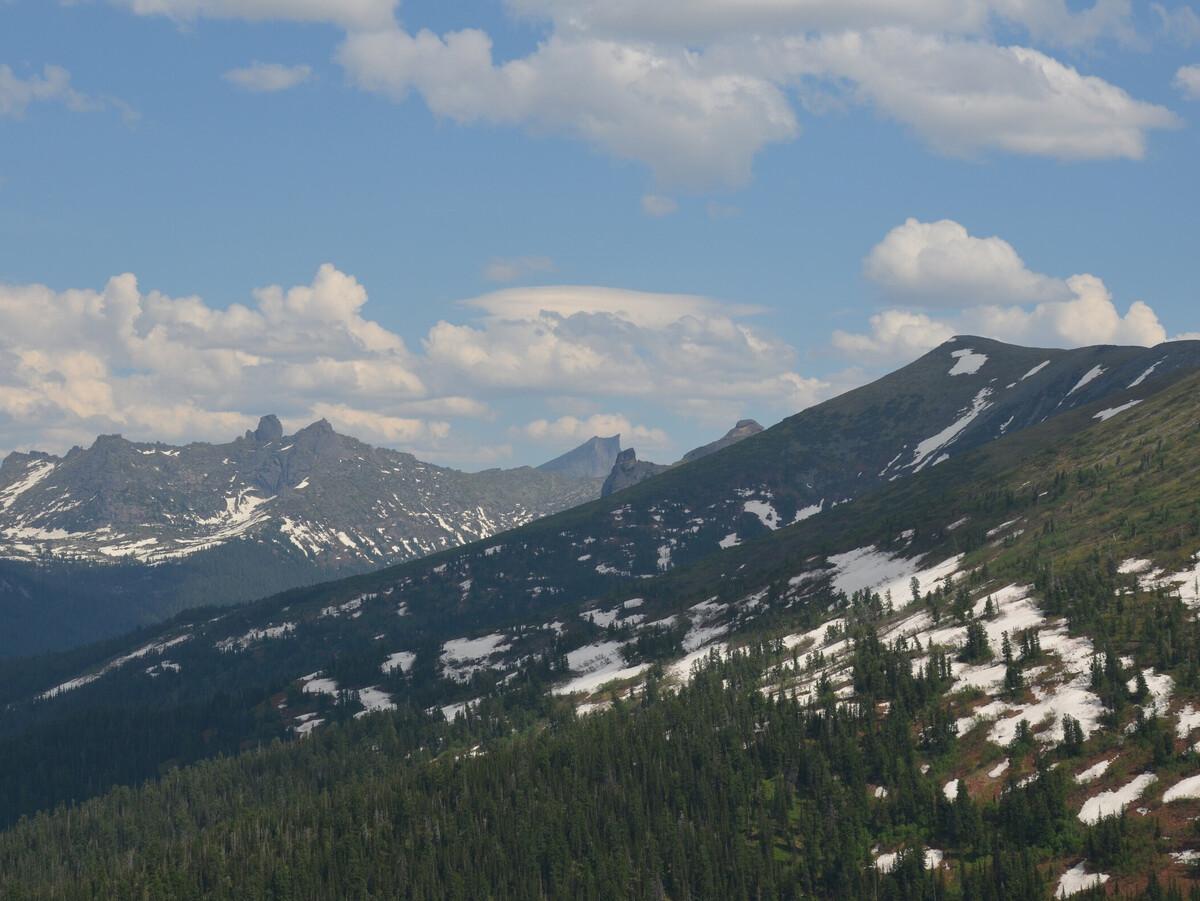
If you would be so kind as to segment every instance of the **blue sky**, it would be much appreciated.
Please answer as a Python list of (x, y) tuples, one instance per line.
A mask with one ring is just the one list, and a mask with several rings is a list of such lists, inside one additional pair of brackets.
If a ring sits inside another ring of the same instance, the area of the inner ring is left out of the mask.
[(1018, 0), (499, 0), (447, 3), (382, 0), (0, 0), (0, 450), (63, 450), (115, 431), (137, 440), (228, 440), (273, 411), (292, 429), (324, 416), (341, 431), (463, 469), (541, 463), (593, 435), (619, 433), (645, 459), (668, 462), (750, 416), (766, 425), (907, 362), (957, 332), (1045, 346), (1157, 342), (1196, 334), (1200, 250), (1200, 18), (1191, 4)]

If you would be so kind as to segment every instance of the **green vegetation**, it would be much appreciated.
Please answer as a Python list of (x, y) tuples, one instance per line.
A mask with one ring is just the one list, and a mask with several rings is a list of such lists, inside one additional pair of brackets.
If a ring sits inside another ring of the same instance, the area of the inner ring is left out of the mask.
[[(1200, 897), (1200, 889), (1167, 875), (1165, 851), (1182, 846), (1150, 815), (1080, 824), (1076, 816), (1086, 791), (1070, 779), (1098, 753), (1120, 752), (1106, 786), (1152, 769), (1163, 783), (1195, 773), (1195, 758), (1167, 720), (1146, 711), (1145, 666), (1170, 676), (1185, 697), (1200, 690), (1200, 622), (1172, 589), (1145, 589), (1120, 563), (1135, 556), (1177, 570), (1200, 548), (1200, 377), (1188, 377), (1101, 426), (1088, 409), (1068, 414), (724, 552), (646, 580), (602, 574), (582, 552), (621, 551), (632, 573), (658, 566), (657, 516), (685, 521), (686, 509), (651, 508), (653, 483), (513, 532), (482, 546), (330, 585), (296, 590), (223, 615), (181, 616), (165, 633), (190, 637), (170, 650), (181, 671), (149, 678), (134, 665), (54, 699), (29, 704), (30, 695), (130, 652), (157, 633), (1, 669), (0, 703), (8, 704), (0, 748), (0, 856), (0, 897), (459, 898), (1046, 898), (1062, 872), (1085, 858), (1127, 897)], [(1041, 742), (1047, 722), (1026, 722), (1003, 750), (988, 743), (985, 728), (959, 735), (954, 722), (980, 700), (978, 690), (955, 692), (951, 662), (1002, 664), (1007, 698), (1030, 698), (1050, 661), (1034, 628), (990, 640), (974, 605), (1013, 581), (1031, 586), (1046, 611), (1095, 643), (1090, 685), (1107, 707), (1105, 728), (1087, 741), (1078, 720), (1064, 717), (1061, 743)], [(968, 577), (913, 588), (912, 597), (836, 593), (822, 574), (829, 556), (867, 545), (938, 559), (961, 553)], [(577, 718), (569, 702), (546, 694), (572, 649), (600, 641), (622, 641), (627, 662), (653, 663), (644, 686), (610, 710)], [(728, 660), (711, 659), (688, 685), (667, 685), (659, 664), (680, 654), (693, 604), (711, 600), (734, 605), (728, 622), (743, 650)], [(835, 617), (851, 651), (845, 685), (823, 680), (810, 703), (795, 693), (803, 667), (821, 665), (821, 648), (784, 653), (780, 639)], [(520, 665), (505, 672), (484, 669), (457, 683), (438, 672), (445, 640), (502, 629)], [(966, 633), (959, 647), (922, 647), (881, 639), (876, 628), (909, 603)], [(380, 685), (401, 709), (357, 720), (354, 699), (306, 696), (295, 681), (318, 668), (346, 689)], [(292, 631), (237, 653), (216, 650), (221, 641), (287, 620)], [(329, 723), (309, 738), (290, 741), (282, 708), (323, 717)], [(1007, 779), (968, 791), (967, 780), (1010, 758)], [(415, 655), (410, 671), (380, 672), (382, 660), (400, 649)], [(619, 612), (604, 629), (578, 617), (583, 606)], [(466, 718), (444, 724), (438, 706), (472, 700)], [(323, 611), (371, 594), (351, 618)], [(637, 593), (636, 613), (657, 626), (639, 629), (623, 604)], [(925, 848), (943, 852), (945, 867), (925, 869)], [(888, 873), (875, 867), (875, 854), (898, 854)], [(729, 461), (716, 454), (696, 464), (720, 469)], [(593, 536), (583, 530), (617, 517)]]

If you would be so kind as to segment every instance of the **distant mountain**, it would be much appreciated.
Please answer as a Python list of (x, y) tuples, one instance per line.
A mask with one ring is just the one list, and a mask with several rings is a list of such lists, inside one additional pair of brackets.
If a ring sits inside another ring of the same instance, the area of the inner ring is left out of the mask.
[(228, 444), (195, 443), (180, 447), (129, 441), (118, 435), (101, 436), (89, 449), (73, 448), (63, 459), (43, 453), (10, 453), (0, 469), (0, 655), (65, 645), (121, 631), (197, 603), (244, 601), (297, 585), (411, 559), (491, 535), (596, 497), (602, 480), (528, 468), (467, 473), (423, 463), (409, 454), (373, 447), (338, 433), (324, 419), (288, 437), (274, 415), (264, 416), (255, 430)]
[(560, 456), (537, 467), (539, 471), (555, 473), (573, 478), (586, 479), (605, 479), (610, 472), (620, 451), (620, 434), (606, 438), (594, 437), (578, 447)]

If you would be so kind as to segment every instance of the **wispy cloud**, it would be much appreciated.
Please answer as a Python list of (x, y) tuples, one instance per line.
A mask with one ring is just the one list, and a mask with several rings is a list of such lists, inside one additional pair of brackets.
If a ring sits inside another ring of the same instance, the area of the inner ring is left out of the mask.
[(490, 259), (484, 270), (484, 278), (489, 281), (509, 283), (518, 281), (534, 273), (546, 273), (553, 272), (555, 267), (552, 260), (544, 256), (527, 256), (514, 258), (504, 258), (494, 257)]
[(23, 119), (30, 105), (39, 102), (59, 102), (73, 112), (97, 112), (112, 108), (118, 110), (127, 124), (131, 124), (141, 116), (123, 100), (106, 95), (90, 95), (76, 90), (71, 84), (71, 76), (68, 70), (61, 66), (49, 64), (45, 65), (41, 74), (32, 74), (24, 79), (18, 77), (8, 65), (0, 64), (0, 117), (8, 116), (17, 119)]
[(277, 63), (266, 63), (255, 61), (251, 66), (227, 71), (222, 77), (227, 81), (247, 91), (267, 93), (286, 90), (309, 81), (312, 74), (311, 66), (303, 65), (288, 66)]

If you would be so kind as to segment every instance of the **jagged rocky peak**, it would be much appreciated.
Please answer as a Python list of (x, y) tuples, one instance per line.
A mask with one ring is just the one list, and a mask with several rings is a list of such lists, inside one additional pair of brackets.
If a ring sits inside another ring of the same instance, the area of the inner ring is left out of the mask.
[(631, 486), (659, 474), (671, 467), (647, 461), (638, 461), (634, 448), (628, 448), (619, 453), (609, 475), (602, 486), (601, 493), (602, 497)]
[(754, 419), (742, 419), (721, 438), (703, 446), (696, 448), (684, 455), (680, 462), (689, 462), (701, 458), (738, 442), (752, 435), (762, 432), (764, 428)]
[(594, 436), (576, 448), (536, 468), (541, 471), (555, 473), (572, 478), (591, 479), (605, 478), (611, 471), (620, 453), (620, 433), (606, 438)]
[(257, 442), (266, 443), (283, 437), (283, 428), (281, 422), (275, 414), (269, 414), (261, 417), (258, 425), (252, 436)]

